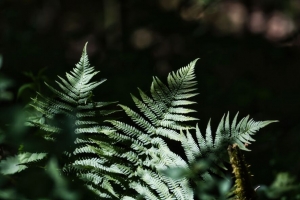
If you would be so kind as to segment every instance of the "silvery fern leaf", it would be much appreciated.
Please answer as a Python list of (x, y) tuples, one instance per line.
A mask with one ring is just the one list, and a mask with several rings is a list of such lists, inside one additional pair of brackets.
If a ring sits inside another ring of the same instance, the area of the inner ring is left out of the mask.
[(178, 155), (171, 151), (166, 142), (166, 140), (182, 141), (182, 136), (180, 130), (194, 128), (185, 124), (185, 122), (198, 120), (188, 115), (196, 111), (185, 107), (195, 103), (189, 99), (197, 95), (194, 91), (196, 90), (195, 71), (195, 65), (197, 60), (193, 60), (189, 65), (169, 74), (167, 78), (167, 84), (165, 84), (156, 77), (153, 78), (150, 90), (150, 95), (139, 89), (140, 98), (131, 95), (134, 102), (139, 111), (138, 112), (124, 105), (119, 105), (136, 125), (134, 126), (118, 121), (109, 121), (114, 127), (116, 131), (112, 133), (108, 136), (115, 139), (119, 138), (121, 142), (130, 142), (131, 154), (136, 157), (128, 159), (129, 162), (135, 161), (139, 164), (131, 175), (132, 180), (129, 186), (147, 199), (179, 199), (184, 200), (193, 198), (193, 193), (190, 187), (187, 179), (175, 180), (160, 174), (160, 170), (164, 170), (173, 167), (181, 167), (188, 168), (186, 161)]
[(181, 142), (189, 163), (192, 165), (199, 161), (203, 159), (209, 159), (212, 163), (207, 170), (211, 172), (209, 173), (205, 172), (202, 172), (202, 180), (207, 179), (210, 175), (210, 173), (216, 174), (220, 176), (224, 176), (221, 169), (226, 169), (223, 163), (228, 161), (227, 149), (229, 145), (238, 145), (240, 149), (245, 150), (249, 150), (246, 146), (255, 140), (251, 137), (260, 129), (272, 123), (277, 122), (276, 120), (262, 121), (254, 121), (253, 119), (249, 119), (249, 116), (242, 118), (238, 123), (237, 120), (238, 114), (236, 114), (231, 124), (230, 125), (229, 114), (223, 116), (216, 130), (215, 134), (213, 134), (211, 129), (210, 120), (208, 123), (205, 134), (202, 134), (197, 124), (196, 127), (196, 136), (197, 140), (196, 141), (188, 129), (186, 132), (186, 134), (182, 133), (183, 138), (184, 138)]
[[(37, 111), (29, 119), (28, 125), (39, 127), (43, 132), (44, 138), (55, 143), (60, 142), (62, 134), (69, 134), (68, 140), (68, 144), (64, 144), (65, 146), (70, 145), (64, 153), (66, 157), (63, 170), (66, 174), (75, 175), (85, 181), (89, 188), (101, 197), (114, 198), (118, 198), (119, 194), (112, 188), (122, 188), (124, 184), (119, 182), (126, 179), (125, 174), (128, 173), (128, 167), (122, 165), (122, 163), (114, 163), (115, 159), (109, 159), (119, 152), (112, 147), (113, 141), (106, 135), (111, 128), (101, 125), (106, 116), (117, 111), (106, 109), (106, 107), (116, 102), (95, 102), (93, 99), (93, 90), (102, 83), (106, 81), (106, 78), (99, 81), (91, 81), (94, 76), (100, 72), (95, 70), (94, 67), (90, 66), (86, 49), (87, 43), (84, 48), (79, 62), (73, 70), (66, 74), (66, 79), (59, 77), (59, 81), (55, 81), (58, 85), (58, 90), (46, 83), (49, 89), (56, 95), (56, 99), (47, 97), (37, 92), (37, 96), (30, 105)], [(106, 154), (100, 154), (100, 148), (106, 146)], [(58, 118), (61, 114), (64, 118)], [(102, 142), (95, 142), (97, 140)]]

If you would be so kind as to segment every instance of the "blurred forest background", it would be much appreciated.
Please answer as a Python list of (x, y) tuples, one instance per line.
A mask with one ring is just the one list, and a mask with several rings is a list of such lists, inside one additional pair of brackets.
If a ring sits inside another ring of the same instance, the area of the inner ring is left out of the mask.
[[(279, 172), (288, 172), (295, 178), (300, 175), (300, 48), (300, 0), (294, 0), (177, 0), (10, 0), (0, 0), (0, 33), (1, 75), (13, 80), (14, 85), (10, 88), (12, 101), (2, 102), (1, 109), (9, 105), (16, 104), (23, 106), (35, 95), (35, 90), (51, 95), (42, 82), (46, 81), (53, 86), (57, 75), (64, 76), (65, 72), (70, 71), (79, 60), (84, 44), (88, 41), (88, 53), (91, 64), (101, 71), (99, 77), (109, 80), (95, 91), (95, 99), (103, 101), (118, 101), (123, 104), (133, 105), (129, 93), (137, 94), (137, 86), (147, 91), (150, 87), (151, 76), (156, 75), (164, 80), (169, 72), (186, 65), (193, 60), (200, 57), (196, 70), (199, 93), (195, 100), (199, 103), (194, 107), (198, 112), (197, 117), (201, 118), (199, 126), (204, 129), (209, 119), (212, 118), (212, 125), (215, 129), (223, 114), (230, 110), (232, 116), (239, 111), (241, 117), (248, 114), (256, 120), (279, 120), (280, 122), (263, 129), (256, 137), (257, 141), (250, 146), (251, 152), (244, 154), (251, 167), (255, 185), (270, 185)], [(1, 112), (1, 117), (8, 113)]]

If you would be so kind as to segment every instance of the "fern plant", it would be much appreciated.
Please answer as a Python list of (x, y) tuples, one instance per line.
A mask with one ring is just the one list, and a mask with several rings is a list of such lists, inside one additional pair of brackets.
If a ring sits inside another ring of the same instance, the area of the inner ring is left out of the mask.
[[(255, 140), (251, 136), (255, 134), (259, 129), (264, 127), (271, 123), (277, 122), (276, 120), (262, 121), (257, 122), (252, 119), (249, 119), (249, 116), (242, 118), (238, 123), (237, 120), (238, 114), (236, 114), (231, 124), (229, 118), (229, 112), (226, 116), (224, 115), (220, 122), (218, 126), (215, 134), (213, 134), (211, 129), (210, 120), (208, 123), (205, 134), (202, 134), (197, 124), (196, 127), (196, 133), (197, 143), (189, 131), (184, 135), (184, 139), (182, 142), (183, 147), (189, 163), (195, 162), (197, 158), (212, 158), (213, 162), (215, 163), (215, 167), (210, 169), (213, 172), (222, 175), (222, 171), (217, 169), (226, 169), (223, 163), (228, 161), (227, 153), (226, 149), (232, 145), (237, 145), (240, 149), (245, 150), (249, 150), (246, 146)], [(209, 176), (208, 172), (202, 175), (205, 176)]]
[(183, 137), (180, 133), (180, 130), (193, 128), (183, 123), (189, 121), (193, 121), (198, 119), (188, 116), (188, 114), (196, 111), (185, 107), (188, 105), (196, 103), (188, 99), (196, 95), (194, 86), (196, 85), (194, 70), (196, 60), (190, 64), (175, 73), (171, 73), (168, 77), (168, 85), (166, 85), (156, 77), (153, 78), (150, 92), (152, 96), (149, 96), (141, 90), (139, 90), (141, 100), (132, 95), (133, 100), (140, 111), (140, 113), (134, 111), (127, 106), (121, 105), (120, 106), (137, 126), (132, 126), (119, 121), (109, 121), (114, 127), (117, 130), (109, 135), (112, 138), (121, 142), (130, 142), (130, 150), (125, 154), (128, 155), (128, 162), (132, 162), (137, 167), (129, 173), (128, 176), (133, 177), (129, 186), (141, 194), (147, 199), (193, 199), (193, 192), (186, 178), (175, 180), (158, 172), (173, 167), (181, 167), (188, 168), (187, 162), (178, 155), (171, 151), (167, 144), (166, 139), (178, 141), (182, 141)]
[[(197, 95), (196, 89), (195, 70), (196, 60), (175, 72), (171, 72), (167, 78), (167, 85), (154, 76), (149, 93), (139, 90), (140, 98), (131, 95), (137, 109), (135, 110), (121, 104), (118, 105), (128, 116), (132, 123), (126, 123), (121, 120), (114, 120), (108, 117), (117, 109), (108, 110), (109, 106), (113, 106), (115, 102), (93, 102), (93, 90), (106, 80), (91, 82), (92, 78), (98, 73), (89, 63), (85, 46), (80, 61), (72, 71), (66, 74), (67, 80), (60, 77), (59, 90), (47, 84), (57, 98), (51, 98), (38, 93), (31, 104), (35, 111), (29, 118), (28, 124), (39, 128), (44, 139), (55, 145), (63, 142), (66, 147), (60, 149), (63, 165), (61, 171), (72, 177), (81, 179), (88, 189), (94, 192), (98, 199), (120, 199), (127, 200), (138, 199), (189, 200), (195, 198), (194, 186), (202, 182), (211, 180), (214, 174), (224, 178), (224, 162), (228, 162), (227, 146), (237, 145), (241, 150), (247, 150), (245, 145), (253, 141), (252, 135), (261, 128), (276, 121), (262, 121), (256, 122), (248, 117), (242, 118), (238, 123), (237, 114), (230, 125), (229, 114), (223, 117), (214, 135), (209, 122), (205, 134), (202, 134), (197, 124), (193, 123), (199, 119), (190, 116), (197, 111), (188, 107), (196, 103), (190, 99)], [(2, 173), (10, 166), (17, 166), (11, 173), (19, 172), (38, 160), (47, 158), (46, 153), (31, 153), (23, 150), (19, 156), (5, 160), (0, 163)], [(191, 170), (196, 162), (205, 159), (211, 159), (211, 164), (194, 177), (185, 176), (173, 177), (168, 175), (167, 171), (174, 169)], [(177, 155), (168, 145), (169, 141), (174, 141), (183, 148), (184, 156)], [(29, 159), (18, 159), (22, 155), (26, 155)], [(70, 134), (66, 139), (62, 136)]]
[[(72, 136), (66, 138), (74, 141), (64, 141), (71, 147), (66, 147), (63, 152), (64, 156), (64, 166), (62, 170), (69, 175), (75, 175), (86, 182), (88, 188), (95, 192), (100, 197), (105, 198), (118, 197), (118, 195), (114, 190), (120, 186), (125, 187), (125, 177), (122, 177), (122, 172), (113, 161), (111, 156), (106, 156), (115, 149), (112, 145), (114, 141), (107, 137), (104, 133), (111, 132), (110, 128), (100, 123), (108, 115), (117, 111), (115, 110), (104, 109), (109, 105), (115, 102), (94, 102), (92, 98), (94, 89), (105, 81), (105, 79), (93, 82), (89, 81), (99, 72), (90, 66), (87, 55), (85, 45), (80, 61), (72, 71), (66, 74), (67, 80), (59, 77), (61, 82), (56, 81), (60, 88), (60, 91), (45, 83), (54, 93), (58, 99), (46, 97), (39, 93), (31, 105), (38, 112), (29, 118), (29, 124), (33, 125), (43, 130), (43, 135), (46, 140), (54, 141), (54, 145), (63, 139), (62, 134), (68, 134)], [(102, 148), (106, 147), (103, 154), (94, 147), (101, 144)], [(61, 123), (71, 123), (69, 127)]]
[[(226, 119), (222, 118), (215, 135), (211, 132), (210, 121), (207, 127), (205, 136), (202, 135), (198, 126), (192, 127), (184, 124), (184, 122), (198, 120), (194, 118), (187, 115), (196, 111), (186, 107), (194, 102), (188, 99), (198, 94), (194, 93), (196, 84), (194, 71), (196, 60), (187, 66), (180, 69), (175, 73), (170, 73), (167, 79), (167, 86), (156, 77), (153, 78), (150, 92), (151, 96), (140, 90), (141, 101), (132, 94), (132, 98), (139, 110), (139, 113), (123, 105), (120, 105), (136, 126), (132, 126), (119, 121), (110, 121), (117, 131), (110, 134), (111, 138), (120, 140), (124, 142), (130, 141), (131, 145), (131, 150), (127, 153), (131, 156), (129, 161), (134, 162), (139, 165), (136, 170), (129, 176), (136, 176), (136, 180), (131, 182), (130, 187), (134, 189), (139, 193), (143, 195), (145, 199), (193, 199), (193, 191), (187, 178), (173, 179), (160, 172), (167, 169), (180, 167), (184, 170), (188, 170), (195, 161), (200, 158), (213, 158), (214, 164), (204, 173), (199, 176), (198, 179), (206, 180), (211, 179), (211, 173), (217, 174), (223, 176), (221, 168), (225, 169), (223, 162), (228, 158), (226, 149), (230, 145), (237, 144), (242, 150), (247, 150), (244, 143), (248, 144), (255, 140), (251, 136), (261, 128), (276, 121), (266, 121), (256, 122), (248, 116), (244, 118), (237, 124), (237, 114), (230, 126), (228, 113)], [(174, 153), (167, 145), (167, 140), (174, 140), (180, 142), (184, 150), (187, 160)], [(197, 143), (189, 131), (196, 130)]]

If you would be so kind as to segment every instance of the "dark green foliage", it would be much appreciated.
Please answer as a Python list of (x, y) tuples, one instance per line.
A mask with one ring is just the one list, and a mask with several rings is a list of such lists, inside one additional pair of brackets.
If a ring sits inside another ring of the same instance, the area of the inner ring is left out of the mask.
[[(13, 95), (12, 92), (6, 90), (11, 86), (12, 86), (13, 82), (12, 81), (1, 74), (0, 75), (0, 81), (1, 79), (0, 86), (0, 101), (8, 101), (13, 99)], [(0, 54), (0, 69), (1, 67), (1, 59), (2, 59)]]
[(291, 199), (300, 199), (300, 184), (296, 182), (296, 177), (287, 172), (281, 172), (276, 175), (275, 179), (270, 186), (263, 185), (258, 188), (259, 199), (278, 199), (282, 200)]

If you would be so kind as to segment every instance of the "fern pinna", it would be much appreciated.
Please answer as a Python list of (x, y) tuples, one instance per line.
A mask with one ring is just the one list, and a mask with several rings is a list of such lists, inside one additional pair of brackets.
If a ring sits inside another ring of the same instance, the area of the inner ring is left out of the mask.
[[(196, 111), (188, 107), (196, 102), (190, 100), (197, 95), (196, 89), (195, 70), (196, 60), (175, 72), (171, 72), (167, 78), (167, 85), (154, 76), (149, 93), (139, 90), (140, 98), (131, 95), (138, 111), (136, 111), (124, 105), (119, 105), (131, 120), (130, 124), (106, 118), (117, 110), (109, 110), (107, 106), (115, 102), (94, 102), (92, 91), (106, 80), (91, 82), (92, 78), (98, 73), (89, 63), (85, 46), (80, 61), (72, 71), (66, 74), (67, 80), (60, 77), (59, 90), (46, 84), (58, 98), (50, 98), (39, 93), (31, 105), (36, 111), (29, 118), (28, 124), (40, 128), (42, 136), (54, 146), (60, 142), (68, 142), (62, 146), (70, 146), (61, 150), (64, 158), (62, 171), (69, 175), (74, 175), (80, 178), (87, 187), (94, 192), (98, 199), (114, 199), (131, 200), (136, 199), (159, 200), (192, 200), (197, 195), (201, 200), (201, 195), (195, 193), (194, 185), (200, 187), (200, 183), (212, 180), (212, 173), (223, 177), (224, 162), (228, 162), (227, 146), (237, 145), (241, 150), (247, 150), (245, 145), (255, 140), (251, 136), (261, 128), (275, 121), (262, 121), (256, 122), (248, 117), (242, 118), (238, 123), (237, 114), (230, 125), (229, 114), (223, 117), (215, 133), (213, 133), (209, 122), (203, 135), (197, 125), (190, 125), (199, 119), (189, 116)], [(35, 153), (23, 152), (18, 155), (7, 159), (0, 162), (0, 171), (5, 174), (12, 174), (23, 170), (31, 163), (46, 158), (46, 153)], [(196, 162), (207, 159), (212, 161), (208, 168), (203, 170), (194, 177), (182, 176), (175, 178), (164, 172), (174, 169), (191, 170)], [(185, 157), (179, 156), (167, 145), (170, 140), (181, 144)], [(68, 134), (72, 136), (64, 140), (62, 136)], [(14, 170), (7, 170), (10, 165)]]

